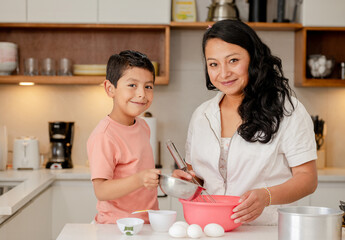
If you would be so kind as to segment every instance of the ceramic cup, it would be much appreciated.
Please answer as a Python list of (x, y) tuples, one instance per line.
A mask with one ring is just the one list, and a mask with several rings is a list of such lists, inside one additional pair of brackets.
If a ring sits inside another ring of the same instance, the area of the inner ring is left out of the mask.
[(157, 232), (168, 232), (169, 229), (175, 221), (176, 219), (177, 213), (176, 211), (166, 210), (155, 210), (151, 211), (148, 211), (150, 224), (153, 230)]

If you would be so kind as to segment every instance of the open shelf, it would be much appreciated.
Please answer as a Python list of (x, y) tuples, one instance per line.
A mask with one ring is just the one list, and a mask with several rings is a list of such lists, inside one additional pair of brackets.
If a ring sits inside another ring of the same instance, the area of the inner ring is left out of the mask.
[(32, 77), (28, 76), (23, 76), (23, 63), (25, 58), (32, 57), (41, 60), (48, 57), (55, 59), (56, 63), (61, 58), (67, 58), (71, 60), (73, 64), (106, 64), (111, 54), (118, 53), (123, 50), (128, 49), (136, 50), (147, 54), (150, 59), (159, 63), (159, 75), (156, 79), (156, 84), (166, 85), (169, 81), (170, 36), (170, 27), (166, 25), (125, 25), (103, 24), (50, 24), (28, 23), (0, 23), (0, 41), (14, 42), (18, 45), (19, 53), (19, 71), (18, 75), (4, 76), (0, 76), (0, 83), (6, 84), (30, 81), (39, 84), (98, 84), (104, 80), (106, 76), (48, 76), (36, 76)]
[[(266, 31), (295, 31), (302, 28), (303, 27), (301, 24), (297, 23), (277, 23), (257, 22), (246, 22), (249, 26), (256, 30), (261, 31), (259, 30)], [(173, 28), (197, 29), (205, 29), (209, 26), (214, 24), (216, 22), (171, 22), (170, 26)]]
[[(345, 48), (343, 47), (345, 40), (345, 27), (306, 27), (295, 32), (295, 86), (300, 87), (345, 87), (345, 80), (340, 80), (340, 62), (345, 62)], [(322, 54), (329, 58), (333, 58), (335, 61), (335, 65), (331, 75), (327, 78), (319, 79), (312, 78), (309, 72), (307, 64), (308, 55)]]
[(306, 78), (302, 85), (298, 85), (294, 84), (297, 86), (304, 87), (345, 87), (345, 80), (339, 79), (334, 79), (330, 78), (324, 79)]
[[(36, 84), (53, 85), (57, 85), (61, 84), (66, 85), (97, 85), (101, 84), (105, 80), (106, 76), (31, 76), (15, 75), (12, 75), (8, 76), (0, 76), (0, 83), (3, 84), (18, 84), (22, 82), (33, 82)], [(161, 76), (157, 76), (155, 80), (155, 85), (159, 85), (166, 84), (164, 83), (168, 80)]]
[[(126, 24), (66, 24), (44, 23), (0, 23), (0, 41), (6, 41), (18, 44), (19, 50), (19, 71), (18, 75), (5, 76), (0, 76), (0, 84), (15, 84), (28, 81), (40, 84), (99, 84), (104, 80), (105, 76), (73, 76), (69, 77), (61, 76), (37, 76), (33, 77), (23, 76), (23, 60), (28, 57), (33, 57), (39, 59), (50, 57), (57, 61), (61, 58), (65, 57), (71, 59), (73, 64), (106, 64), (110, 55), (125, 49), (133, 49), (146, 53), (151, 60), (159, 62), (159, 75), (156, 79), (156, 84), (161, 85), (165, 85), (169, 83), (170, 40), (170, 29), (205, 29), (210, 25), (212, 25), (216, 22), (193, 22), (189, 23), (181, 22), (171, 22), (170, 25)], [(278, 23), (256, 22), (247, 22), (247, 24), (256, 30), (269, 31), (301, 31), (303, 25), (296, 23)]]

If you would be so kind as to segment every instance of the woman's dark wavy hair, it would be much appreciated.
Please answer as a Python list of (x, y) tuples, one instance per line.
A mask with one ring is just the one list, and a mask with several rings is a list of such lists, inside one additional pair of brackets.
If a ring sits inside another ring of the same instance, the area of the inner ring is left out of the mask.
[[(263, 43), (254, 30), (244, 23), (236, 20), (223, 20), (216, 23), (204, 33), (202, 45), (205, 64), (206, 85), (209, 90), (215, 90), (216, 88), (211, 82), (208, 74), (205, 53), (205, 49), (208, 40), (216, 38), (243, 48), (249, 53), (250, 61), (248, 72), (249, 76), (248, 83), (243, 92), (244, 98), (239, 107), (238, 112), (243, 122), (237, 130), (240, 136), (247, 141), (254, 142), (268, 143), (273, 139), (279, 128), (281, 121), (285, 115), (290, 115), (294, 108), (291, 98), (292, 91), (288, 83), (288, 79), (284, 77), (281, 61), (278, 57), (272, 55), (270, 49)], [(292, 111), (288, 112), (284, 106), (286, 98), (292, 106)]]

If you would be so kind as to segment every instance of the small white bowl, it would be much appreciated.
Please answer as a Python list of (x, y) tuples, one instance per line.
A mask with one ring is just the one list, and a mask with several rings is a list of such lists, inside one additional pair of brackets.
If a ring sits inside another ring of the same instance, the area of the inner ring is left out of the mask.
[(177, 215), (176, 211), (166, 210), (150, 210), (149, 212), (148, 210), (150, 224), (153, 230), (157, 232), (168, 232), (169, 228), (172, 226), (176, 219), (176, 215)]
[(134, 235), (140, 232), (143, 226), (144, 222), (144, 220), (139, 218), (121, 218), (123, 219), (118, 219), (116, 222), (119, 229), (123, 234), (130, 236)]

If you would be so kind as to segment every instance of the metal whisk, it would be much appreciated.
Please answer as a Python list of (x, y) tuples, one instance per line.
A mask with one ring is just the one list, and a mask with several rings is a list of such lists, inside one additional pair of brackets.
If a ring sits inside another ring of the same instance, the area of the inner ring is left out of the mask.
[[(168, 149), (176, 163), (179, 169), (185, 172), (189, 173), (187, 168), (187, 164), (183, 158), (182, 158), (174, 144), (171, 140), (167, 140), (166, 143)], [(203, 192), (206, 194), (202, 194), (193, 200), (195, 201), (199, 201), (216, 203), (216, 202), (212, 196), (204, 189)], [(191, 175), (192, 177), (192, 182), (203, 188), (197, 180)]]

